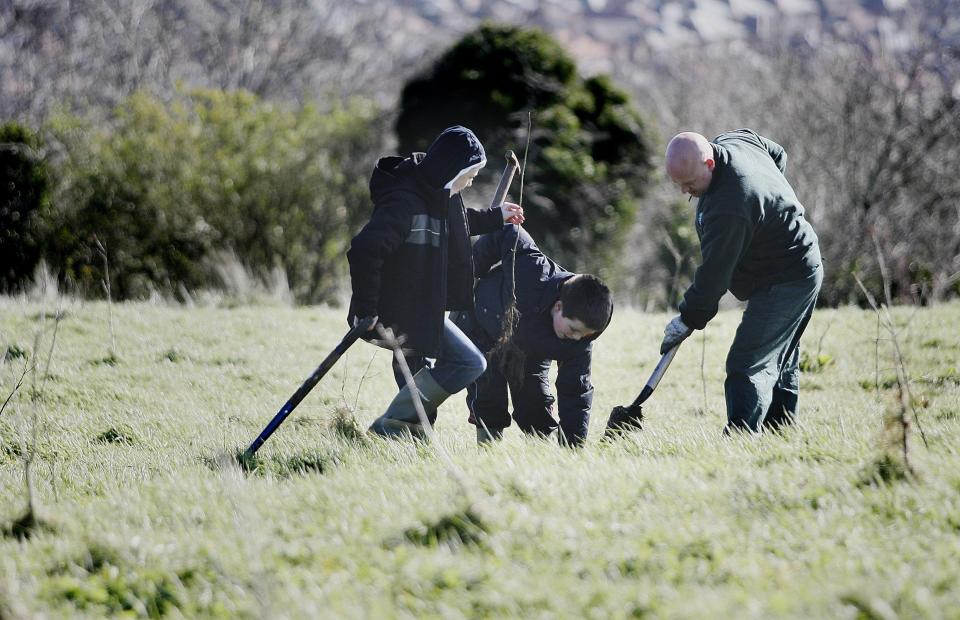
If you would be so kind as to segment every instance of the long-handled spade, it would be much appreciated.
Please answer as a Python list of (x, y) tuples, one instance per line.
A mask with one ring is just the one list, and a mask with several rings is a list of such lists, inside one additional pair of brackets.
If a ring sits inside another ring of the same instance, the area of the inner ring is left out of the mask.
[(604, 435), (605, 438), (612, 438), (632, 430), (642, 430), (643, 415), (641, 406), (653, 393), (679, 349), (681, 342), (677, 344), (663, 355), (637, 398), (628, 406), (617, 405), (612, 411), (608, 420)]
[[(306, 396), (349, 348), (371, 327), (372, 319), (368, 319), (360, 322), (347, 333), (342, 340), (313, 373), (288, 400), (260, 434), (238, 458), (241, 465), (249, 465), (258, 450), (285, 420)], [(512, 151), (508, 151), (506, 155), (507, 165), (502, 175), (494, 197), (493, 206), (498, 206), (502, 204), (515, 172), (520, 165)]]
[(312, 374), (289, 399), (259, 435), (242, 454), (239, 458), (241, 464), (250, 463), (258, 450), (285, 420), (306, 396), (327, 373), (340, 358), (371, 326), (373, 318), (369, 318), (359, 322), (356, 326), (349, 330), (340, 343), (327, 356)]

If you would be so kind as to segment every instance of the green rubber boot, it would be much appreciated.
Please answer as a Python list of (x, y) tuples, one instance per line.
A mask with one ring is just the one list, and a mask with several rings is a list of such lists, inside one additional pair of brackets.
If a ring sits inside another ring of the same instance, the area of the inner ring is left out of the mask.
[[(386, 437), (401, 437), (407, 434), (418, 439), (426, 439), (426, 433), (420, 421), (408, 386), (404, 386), (397, 394), (388, 407), (385, 413), (375, 420), (368, 430), (372, 433)], [(414, 383), (417, 387), (424, 410), (431, 424), (436, 420), (438, 407), (450, 396), (433, 378), (427, 369), (421, 369), (414, 377)]]

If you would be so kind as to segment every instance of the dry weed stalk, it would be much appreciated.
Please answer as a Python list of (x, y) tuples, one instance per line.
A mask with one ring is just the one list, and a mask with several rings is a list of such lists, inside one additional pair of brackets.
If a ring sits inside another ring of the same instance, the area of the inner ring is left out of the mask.
[(376, 329), (382, 342), (391, 349), (403, 375), (414, 406), (421, 424), (426, 434), (428, 442), (436, 450), (445, 469), (458, 485), (468, 504), (469, 510), (482, 518), (486, 519), (490, 518), (490, 512), (483, 509), (483, 502), (477, 487), (455, 463), (446, 449), (436, 438), (434, 429), (423, 407), (420, 394), (405, 358), (402, 346), (405, 339), (403, 336), (396, 337), (391, 329), (384, 327), (378, 323)]
[[(884, 290), (885, 302), (879, 302), (867, 289), (858, 275), (853, 274), (857, 284), (877, 316), (878, 326), (882, 325), (889, 335), (893, 349), (896, 374), (897, 398), (892, 414), (887, 417), (885, 427), (886, 434), (898, 445), (906, 472), (913, 477), (917, 476), (911, 460), (910, 439), (912, 428), (909, 411), (913, 411), (913, 417), (925, 446), (928, 445), (917, 411), (912, 406), (912, 397), (909, 386), (909, 377), (904, 356), (899, 341), (899, 333), (889, 310), (892, 304), (890, 280), (885, 261), (877, 237), (873, 235)], [(879, 332), (877, 338), (877, 369), (879, 369)], [(879, 375), (876, 379), (877, 390), (879, 390)]]
[(702, 388), (703, 402), (703, 406), (699, 413), (702, 415), (706, 415), (707, 409), (707, 391), (705, 375), (705, 361), (706, 339), (706, 334), (705, 330), (701, 330), (701, 346), (700, 371)]
[(21, 388), (26, 376), (32, 369), (30, 363), (31, 359), (24, 362), (24, 367), (19, 377), (15, 383), (14, 386), (7, 396), (2, 405), (0, 405), (0, 415), (1, 415), (17, 392)]
[[(23, 463), (23, 471), (26, 499), (26, 509), (23, 515), (15, 521), (11, 529), (12, 533), (21, 538), (28, 538), (36, 529), (46, 527), (45, 523), (37, 516), (36, 497), (33, 481), (33, 466), (37, 451), (39, 419), (38, 409), (54, 352), (59, 325), (64, 313), (59, 307), (54, 316), (53, 333), (44, 366), (44, 373), (37, 388), (38, 353), (45, 329), (38, 331), (34, 339), (34, 345), (30, 357), (25, 363), (23, 372), (0, 409), (0, 413), (13, 398), (22, 385), (27, 374), (31, 373), (32, 383), (30, 395), (30, 437), (29, 446), (21, 433), (20, 440), (20, 453)], [(46, 313), (41, 311), (41, 320), (45, 320)]]
[[(514, 333), (521, 317), (517, 307), (516, 286), (516, 255), (519, 238), (519, 233), (514, 241), (510, 255), (509, 278), (511, 295), (503, 314), (501, 325), (501, 332), (494, 346), (488, 354), (488, 362), (496, 362), (499, 369), (513, 383), (521, 385), (524, 379), (525, 353), (513, 340)], [(525, 149), (522, 163), (520, 167), (520, 188), (518, 206), (522, 207), (525, 172), (532, 130), (532, 114), (528, 109), (527, 116), (527, 125)], [(503, 272), (507, 272), (505, 264)]]
[[(886, 418), (885, 431), (888, 436), (892, 436), (899, 445), (906, 470), (912, 475), (916, 474), (911, 462), (909, 441), (911, 426), (907, 411), (909, 403), (907, 398), (908, 390), (908, 377), (898, 341), (898, 334), (886, 304), (878, 304), (872, 294), (869, 293), (858, 276), (854, 274), (855, 279), (867, 298), (868, 302), (877, 315), (878, 319), (890, 335), (893, 344), (896, 372), (898, 397), (896, 408), (892, 414)], [(879, 392), (879, 380), (877, 380), (877, 389)]]
[(109, 353), (116, 356), (116, 345), (113, 314), (112, 309), (112, 295), (109, 260), (107, 249), (95, 235), (94, 240), (98, 252), (102, 257), (104, 264), (104, 279), (101, 284), (107, 296), (108, 306), (108, 318), (111, 347)]

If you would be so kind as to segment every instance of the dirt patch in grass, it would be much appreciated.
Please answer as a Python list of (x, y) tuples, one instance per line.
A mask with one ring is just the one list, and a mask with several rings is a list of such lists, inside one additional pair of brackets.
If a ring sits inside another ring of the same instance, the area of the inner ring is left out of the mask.
[(117, 427), (112, 427), (105, 430), (97, 435), (94, 440), (97, 443), (109, 445), (119, 444), (124, 445), (134, 445), (140, 442), (132, 430), (126, 426), (122, 425)]
[(53, 523), (38, 516), (31, 510), (27, 510), (22, 516), (0, 529), (0, 533), (6, 538), (13, 538), (21, 541), (25, 541), (40, 533), (54, 533), (58, 530)]
[(487, 525), (473, 510), (467, 509), (450, 514), (444, 515), (435, 520), (422, 523), (403, 531), (403, 539), (407, 542), (419, 546), (434, 547), (445, 545), (453, 547), (471, 547), (480, 545), (489, 531)]
[(893, 484), (899, 482), (911, 481), (915, 478), (901, 458), (888, 454), (884, 454), (865, 467), (861, 473), (858, 486), (877, 486)]
[(290, 455), (274, 455), (268, 456), (254, 455), (249, 457), (245, 455), (245, 450), (238, 450), (234, 453), (204, 458), (204, 464), (209, 468), (215, 471), (220, 471), (225, 467), (236, 466), (247, 476), (270, 476), (282, 478), (315, 474), (323, 474), (339, 464), (339, 459), (336, 455), (318, 452)]

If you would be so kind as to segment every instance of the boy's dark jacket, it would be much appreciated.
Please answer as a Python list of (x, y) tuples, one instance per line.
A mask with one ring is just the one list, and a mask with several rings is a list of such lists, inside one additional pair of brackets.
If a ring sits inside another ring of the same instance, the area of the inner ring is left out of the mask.
[(459, 194), (450, 197), (444, 186), (463, 169), (486, 160), (482, 147), (470, 129), (453, 127), (444, 131), (425, 153), (415, 153), (409, 157), (386, 157), (379, 160), (369, 181), (374, 210), (370, 220), (353, 239), (348, 254), (353, 292), (347, 321), (352, 324), (354, 317), (379, 316), (379, 322), (408, 337), (405, 346), (428, 356), (435, 356), (439, 348), (445, 310), (472, 310), (471, 286), (474, 278), (469, 236), (497, 230), (503, 222), (499, 207), (478, 211), (466, 209)]
[[(578, 341), (558, 338), (553, 329), (551, 310), (555, 302), (559, 300), (562, 284), (574, 275), (544, 255), (526, 231), (516, 225), (503, 226), (500, 232), (480, 236), (473, 248), (474, 263), (480, 278), (475, 287), (475, 315), (484, 337), (494, 341), (500, 336), (503, 314), (511, 298), (510, 272), (515, 271), (517, 307), (520, 317), (512, 340), (525, 353), (528, 363), (535, 360), (555, 360), (559, 363), (556, 382), (560, 427), (569, 445), (581, 445), (586, 438), (593, 393), (591, 379), (592, 338)], [(512, 252), (516, 240), (516, 256)], [(515, 269), (510, 268), (515, 260)]]

